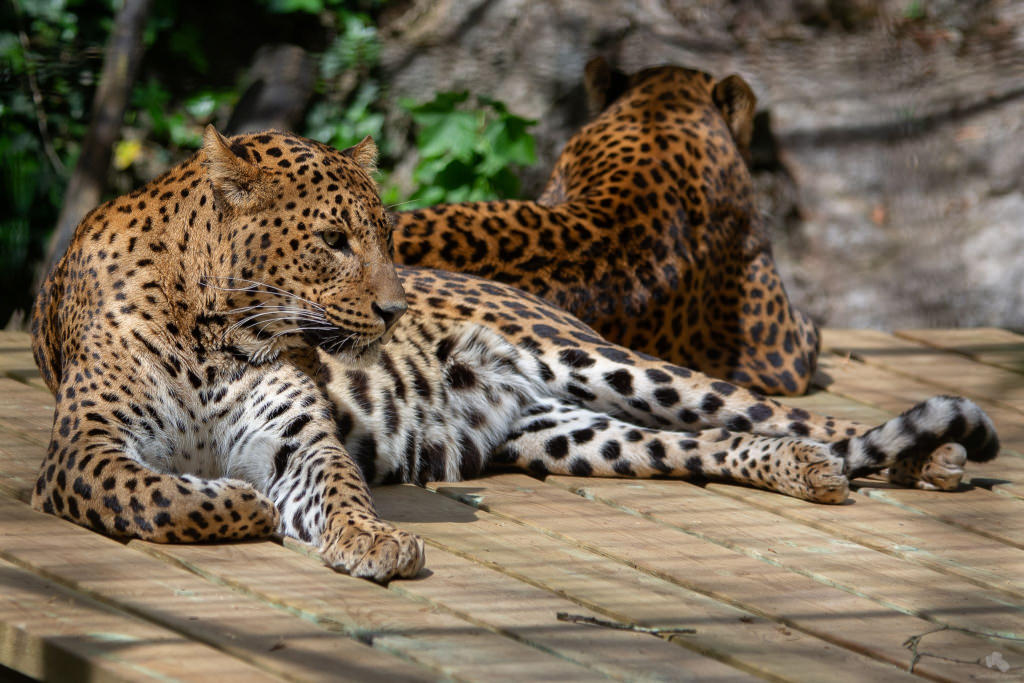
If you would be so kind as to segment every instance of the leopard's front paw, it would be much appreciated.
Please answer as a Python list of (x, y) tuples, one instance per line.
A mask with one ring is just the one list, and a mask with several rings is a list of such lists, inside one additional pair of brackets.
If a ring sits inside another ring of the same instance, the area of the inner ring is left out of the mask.
[(337, 514), (330, 522), (322, 537), (320, 552), (324, 560), (330, 567), (347, 571), (352, 576), (371, 579), (378, 582), (385, 582), (395, 576), (406, 578), (415, 576), (425, 564), (425, 550), (423, 541), (415, 535), (398, 529), (389, 523), (369, 517), (345, 517)]

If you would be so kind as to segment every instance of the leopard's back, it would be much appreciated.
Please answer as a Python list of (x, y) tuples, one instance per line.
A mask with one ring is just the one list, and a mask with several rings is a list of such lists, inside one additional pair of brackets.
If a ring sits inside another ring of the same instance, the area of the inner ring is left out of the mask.
[(401, 263), (470, 273), (525, 289), (578, 316), (611, 341), (770, 394), (800, 394), (808, 388), (816, 363), (820, 335), (811, 320), (792, 305), (777, 271), (766, 231), (754, 203), (752, 182), (744, 159), (750, 140), (756, 98), (743, 80), (734, 75), (717, 81), (705, 73), (679, 67), (648, 68), (627, 77), (596, 61), (587, 67), (588, 92), (602, 112), (565, 144), (541, 199), (452, 204), (396, 214), (396, 257)]

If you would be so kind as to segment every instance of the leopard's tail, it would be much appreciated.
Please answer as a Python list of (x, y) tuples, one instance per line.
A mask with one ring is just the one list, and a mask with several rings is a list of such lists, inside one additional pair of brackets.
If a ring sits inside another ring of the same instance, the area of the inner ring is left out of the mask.
[(945, 444), (956, 443), (965, 449), (969, 461), (984, 462), (995, 458), (999, 451), (999, 440), (993, 423), (980, 407), (968, 399), (950, 396), (936, 396), (916, 405), (899, 416), (860, 435), (833, 443), (831, 447), (833, 453), (844, 458), (847, 463), (847, 475), (852, 478), (905, 461), (923, 459)]

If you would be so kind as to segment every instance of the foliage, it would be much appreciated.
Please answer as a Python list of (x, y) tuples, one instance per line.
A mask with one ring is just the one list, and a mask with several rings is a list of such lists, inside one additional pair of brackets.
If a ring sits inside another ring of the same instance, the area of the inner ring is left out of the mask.
[(511, 113), (502, 102), (479, 95), (475, 97), (476, 107), (469, 107), (469, 92), (441, 92), (431, 101), (419, 104), (404, 99), (402, 106), (408, 111), (419, 128), (416, 141), (420, 158), (412, 177), (417, 186), (411, 197), (412, 206), (424, 206), (442, 202), (476, 201), (517, 196), (520, 180), (512, 170), (513, 165), (527, 165), (535, 162), (534, 138), (527, 130), (537, 122)]
[[(4, 324), (13, 310), (26, 308), (31, 300), (30, 288), (35, 264), (43, 254), (47, 229), (52, 226), (59, 212), (68, 171), (76, 161), (95, 80), (100, 64), (100, 53), (91, 49), (94, 40), (101, 40), (110, 27), (102, 21), (81, 18), (68, 3), (57, 0), (20, 0), (0, 3), (0, 191), (0, 292), (0, 325)], [(100, 5), (109, 25), (109, 2)]]
[[(380, 49), (375, 26), (368, 15), (339, 8), (336, 15), (339, 32), (320, 58), (316, 91), (319, 97), (308, 110), (305, 135), (340, 149), (354, 145), (368, 135), (373, 136), (385, 154), (388, 150), (384, 130), (385, 116), (377, 109), (381, 94), (381, 86), (371, 74), (378, 64)], [(277, 3), (310, 5), (325, 4), (316, 0), (270, 0)], [(361, 82), (352, 93), (344, 81)]]

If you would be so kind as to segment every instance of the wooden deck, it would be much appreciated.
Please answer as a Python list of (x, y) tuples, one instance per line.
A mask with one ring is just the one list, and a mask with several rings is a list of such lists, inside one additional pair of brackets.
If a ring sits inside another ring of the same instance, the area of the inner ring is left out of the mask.
[[(1024, 336), (986, 329), (887, 333), (829, 330), (819, 380), (824, 390), (788, 403), (841, 416), (875, 422), (935, 393), (960, 393), (984, 405), (999, 427), (1005, 450), (995, 462), (970, 467), (970, 484), (954, 494), (895, 489), (879, 481), (862, 481), (845, 506), (821, 506), (738, 486), (661, 481), (605, 480), (504, 475), (465, 483), (377, 488), (378, 507), (385, 517), (424, 537), (428, 544), (427, 569), (420, 578), (383, 587), (332, 572), (299, 544), (270, 542), (182, 546), (115, 541), (30, 509), (26, 501), (51, 430), (52, 400), (35, 371), (26, 334), (0, 333), (0, 665), (0, 680), (17, 672), (54, 680), (175, 680), (258, 681), (266, 679), (519, 681), (589, 679), (873, 681), (921, 678), (950, 681), (1024, 679), (1024, 440)], [(558, 620), (561, 612), (640, 628), (626, 630)]]

